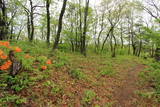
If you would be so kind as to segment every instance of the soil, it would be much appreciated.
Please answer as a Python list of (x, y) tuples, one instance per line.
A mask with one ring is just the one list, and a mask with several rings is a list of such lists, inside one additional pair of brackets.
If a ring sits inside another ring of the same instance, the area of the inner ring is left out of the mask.
[(137, 92), (139, 88), (138, 83), (139, 78), (138, 77), (138, 73), (142, 71), (144, 69), (144, 65), (139, 65), (139, 64), (134, 67), (125, 72), (123, 72), (119, 75), (123, 78), (122, 83), (123, 84), (119, 87), (116, 87), (115, 91), (114, 92), (114, 97), (117, 102), (116, 102), (114, 106), (117, 107), (137, 107), (137, 103), (136, 103), (138, 98), (136, 97), (138, 97), (136, 93), (136, 90)]

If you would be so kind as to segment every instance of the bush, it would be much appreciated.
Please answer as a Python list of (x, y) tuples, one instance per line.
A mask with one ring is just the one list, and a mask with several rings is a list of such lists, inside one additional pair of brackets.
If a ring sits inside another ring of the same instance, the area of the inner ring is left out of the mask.
[(84, 92), (84, 96), (82, 100), (85, 106), (87, 103), (87, 105), (92, 103), (92, 102), (95, 98), (96, 97), (96, 93), (93, 91), (91, 90), (87, 90)]
[(6, 79), (9, 86), (10, 84), (11, 89), (12, 89), (17, 92), (22, 91), (20, 90), (24, 90), (23, 89), (28, 87), (32, 81), (29, 80), (29, 75), (26, 73), (24, 73), (22, 74), (14, 77), (10, 76), (9, 75)]
[(149, 83), (147, 84), (152, 84), (152, 88), (153, 86), (155, 93), (154, 91), (155, 94), (154, 95), (157, 100), (160, 101), (160, 63), (156, 62), (153, 62), (147, 65), (151, 68), (149, 68), (145, 69), (150, 72), (145, 72), (145, 71), (141, 73), (140, 72), (140, 77), (144, 79), (144, 81), (147, 81)]
[(79, 69), (74, 69), (76, 70), (72, 70), (70, 73), (70, 74), (72, 77), (80, 80), (81, 79), (85, 79), (86, 75)]
[(108, 75), (106, 76), (112, 76), (116, 73), (113, 69), (109, 68), (104, 70), (103, 70), (99, 73), (98, 77), (104, 76)]
[(63, 89), (58, 85), (51, 81), (47, 81), (43, 84), (46, 88), (47, 87), (51, 89), (51, 93), (54, 95), (59, 94), (63, 92)]
[(60, 68), (61, 67), (69, 64), (69, 59), (65, 54), (65, 53), (58, 51), (56, 53), (56, 62), (54, 64), (55, 67)]
[(26, 103), (26, 98), (20, 97), (22, 96), (14, 95), (6, 94), (2, 97), (4, 98), (0, 98), (0, 106), (8, 106), (7, 103), (13, 103), (16, 105), (14, 106), (19, 105), (25, 103)]

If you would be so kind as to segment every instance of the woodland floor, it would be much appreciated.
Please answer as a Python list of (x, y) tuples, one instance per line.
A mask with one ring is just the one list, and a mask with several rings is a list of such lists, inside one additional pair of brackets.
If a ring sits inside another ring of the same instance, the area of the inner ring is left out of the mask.
[[(21, 92), (21, 95), (27, 97), (28, 101), (25, 105), (22, 105), (22, 107), (160, 107), (160, 105), (157, 104), (153, 101), (149, 99), (145, 99), (138, 96), (137, 91), (145, 89), (146, 87), (139, 84), (140, 79), (138, 75), (140, 74), (138, 73), (142, 71), (147, 67), (141, 63), (138, 59), (138, 58), (130, 56), (126, 57), (119, 56), (119, 58), (108, 58), (110, 57), (92, 55), (92, 56), (86, 58), (80, 55), (68, 54), (67, 55), (70, 63), (69, 65), (58, 68), (53, 68), (53, 72), (51, 72), (51, 76), (48, 78), (39, 82), (34, 86), (26, 90)], [(51, 89), (43, 85), (46, 81), (50, 81), (55, 83), (62, 88), (63, 92), (58, 93), (53, 95), (52, 93), (51, 95)], [(77, 68), (81, 70), (87, 76), (85, 77), (87, 78), (78, 80), (79, 79), (72, 78), (68, 72), (72, 69), (77, 69)], [(93, 98), (90, 102), (86, 104), (83, 100), (85, 96), (84, 93), (87, 90), (91, 90), (95, 92), (97, 96)], [(109, 69), (112, 68), (113, 72), (116, 72), (109, 75), (105, 75), (99, 76), (99, 75), (101, 71), (107, 69)]]

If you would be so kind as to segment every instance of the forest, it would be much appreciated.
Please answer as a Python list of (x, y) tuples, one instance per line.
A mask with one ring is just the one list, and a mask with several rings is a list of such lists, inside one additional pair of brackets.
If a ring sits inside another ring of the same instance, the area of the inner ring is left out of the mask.
[(160, 107), (160, 25), (160, 0), (0, 0), (0, 107)]

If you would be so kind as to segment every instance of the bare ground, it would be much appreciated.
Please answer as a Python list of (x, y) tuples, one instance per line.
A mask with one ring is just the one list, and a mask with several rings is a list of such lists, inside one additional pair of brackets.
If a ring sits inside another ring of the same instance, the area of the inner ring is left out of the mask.
[(137, 64), (137, 65), (124, 72), (121, 72), (120, 77), (123, 78), (121, 86), (117, 87), (116, 88), (114, 92), (114, 96), (113, 97), (115, 98), (116, 102), (114, 106), (115, 107), (135, 107), (139, 106), (137, 104), (137, 97), (138, 97), (136, 93), (136, 90), (137, 92), (139, 86), (138, 85), (138, 73), (142, 71), (144, 68), (144, 66), (139, 64)]

